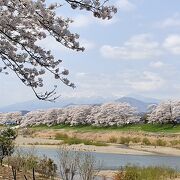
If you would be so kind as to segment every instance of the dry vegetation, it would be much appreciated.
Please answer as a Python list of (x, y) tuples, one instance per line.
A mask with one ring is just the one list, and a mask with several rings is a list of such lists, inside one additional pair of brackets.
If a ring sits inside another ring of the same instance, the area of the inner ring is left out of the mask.
[[(0, 180), (12, 180), (13, 178), (11, 167), (5, 166), (0, 166)], [(22, 180), (26, 179), (24, 177), (24, 173), (22, 171), (18, 171), (17, 174), (17, 180)], [(36, 180), (47, 180), (47, 178), (40, 176), (42, 175), (36, 174)], [(26, 173), (26, 175), (28, 179), (32, 179), (32, 174), (30, 173)]]
[(101, 131), (103, 132), (99, 131), (94, 132), (88, 131), (81, 132), (76, 130), (58, 129), (48, 129), (50, 130), (44, 129), (46, 130), (33, 130), (33, 133), (30, 135), (33, 137), (50, 139), (54, 139), (63, 140), (68, 144), (78, 144), (83, 143), (88, 145), (92, 145), (94, 144), (90, 142), (100, 142), (105, 145), (107, 144), (105, 143), (113, 143), (129, 145), (137, 145), (137, 144), (141, 145), (162, 146), (180, 148), (180, 134), (176, 133), (172, 134), (158, 133), (136, 132), (132, 131)]

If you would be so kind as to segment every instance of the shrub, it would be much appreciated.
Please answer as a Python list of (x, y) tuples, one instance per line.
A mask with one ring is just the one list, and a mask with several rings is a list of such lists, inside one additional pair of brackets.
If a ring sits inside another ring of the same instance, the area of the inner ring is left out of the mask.
[(113, 143), (117, 143), (118, 139), (116, 137), (112, 136), (110, 137), (108, 142)]
[(67, 134), (61, 133), (56, 133), (55, 136), (56, 141), (57, 140), (61, 140), (68, 139), (69, 138)]
[(151, 143), (149, 139), (147, 138), (143, 138), (142, 143), (144, 145), (151, 145)]
[(27, 137), (28, 136), (32, 137), (35, 131), (31, 129), (27, 128), (25, 128), (21, 130), (21, 133), (23, 137)]
[(175, 179), (177, 176), (177, 172), (174, 170), (170, 168), (158, 167), (146, 167), (130, 166), (126, 166), (125, 168), (114, 175), (113, 180), (158, 180), (171, 179)]
[(129, 145), (129, 144), (131, 140), (131, 138), (129, 137), (121, 137), (120, 140), (120, 144), (122, 144)]
[(134, 143), (138, 143), (141, 142), (141, 138), (137, 137), (134, 138), (133, 137), (131, 141)]
[(161, 139), (157, 139), (156, 141), (156, 145), (159, 146), (166, 146), (167, 142)]
[(176, 140), (172, 140), (171, 142), (170, 140), (170, 144), (173, 146), (175, 146), (179, 144), (180, 142), (180, 141)]

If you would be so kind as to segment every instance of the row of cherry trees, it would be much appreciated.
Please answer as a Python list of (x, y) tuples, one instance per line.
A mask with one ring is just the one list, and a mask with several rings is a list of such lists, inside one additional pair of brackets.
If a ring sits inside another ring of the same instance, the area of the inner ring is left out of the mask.
[[(58, 124), (69, 124), (73, 126), (78, 125), (84, 125), (107, 126), (111, 126), (115, 125), (119, 126), (121, 125), (138, 123), (143, 121), (135, 108), (126, 103), (106, 103), (108, 104), (96, 105), (84, 105), (64, 108), (54, 109), (43, 110), (33, 111), (28, 113), (23, 117), (20, 112), (4, 113), (0, 113), (0, 123), (2, 124), (8, 121), (13, 121), (19, 123), (22, 127), (30, 125), (34, 125), (45, 124), (49, 125)], [(175, 124), (179, 122), (180, 118), (180, 101), (166, 101), (156, 105), (151, 105), (148, 109), (147, 117), (146, 121), (149, 123), (170, 123)]]
[(180, 101), (173, 100), (173, 101), (170, 100), (168, 101), (163, 102), (158, 105), (151, 105), (149, 108), (150, 113), (149, 111), (148, 121), (152, 123), (171, 123), (173, 124), (180, 123)]
[(23, 117), (22, 121), (21, 126), (44, 124), (50, 124), (48, 125), (57, 124), (69, 124), (73, 126), (76, 125), (85, 125), (90, 124), (88, 125), (103, 126), (122, 125), (126, 124), (139, 122), (140, 118), (137, 114), (137, 112), (135, 108), (126, 103), (107, 103), (109, 104), (104, 104), (100, 106), (96, 105), (87, 105), (57, 109), (52, 109), (44, 111), (39, 111), (31, 112), (27, 114)]

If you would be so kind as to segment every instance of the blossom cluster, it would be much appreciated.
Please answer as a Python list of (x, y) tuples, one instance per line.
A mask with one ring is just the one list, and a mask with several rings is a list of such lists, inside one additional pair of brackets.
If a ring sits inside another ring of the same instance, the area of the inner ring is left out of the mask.
[[(48, 100), (55, 95), (55, 88), (51, 92), (41, 93), (37, 93), (37, 88), (43, 87), (43, 74), (49, 72), (53, 75), (55, 79), (58, 79), (65, 84), (73, 88), (76, 86), (65, 77), (69, 74), (69, 70), (62, 70), (59, 67), (62, 60), (55, 59), (50, 50), (47, 50), (41, 47), (37, 42), (44, 39), (48, 36), (52, 37), (63, 46), (78, 51), (84, 51), (84, 47), (81, 47), (78, 41), (79, 35), (75, 33), (71, 33), (69, 29), (69, 24), (73, 21), (69, 18), (57, 17), (55, 9), (62, 6), (56, 3), (47, 6), (45, 0), (0, 0), (0, 57), (3, 65), (0, 68), (0, 72), (7, 73), (7, 67), (14, 71), (21, 81), (27, 86), (31, 87), (37, 97), (42, 100)], [(110, 15), (118, 10), (112, 6), (104, 6), (97, 0), (90, 1), (86, 0), (80, 1), (64, 0), (69, 3), (73, 9), (77, 6), (79, 8), (93, 11), (94, 15), (100, 17), (110, 19), (112, 15)]]
[[(105, 126), (119, 126), (132, 123), (137, 123), (140, 121), (140, 117), (137, 114), (136, 108), (133, 107), (126, 103), (106, 103), (108, 104), (96, 105), (85, 105), (69, 107), (56, 109), (41, 110), (29, 112), (24, 116), (21, 117), (20, 126), (23, 127), (43, 124), (47, 125), (64, 124), (68, 124), (72, 126), (79, 125), (84, 125)], [(0, 116), (0, 121), (1, 123), (2, 119)], [(4, 116), (4, 120), (5, 118), (7, 116)]]
[(178, 122), (179, 121), (180, 123), (180, 101), (178, 101), (172, 100), (174, 101), (169, 100), (168, 101), (162, 102), (158, 105), (153, 105), (153, 108), (152, 106), (151, 111), (148, 116), (148, 122), (153, 123), (162, 123), (160, 124), (167, 123), (173, 123), (173, 124)]

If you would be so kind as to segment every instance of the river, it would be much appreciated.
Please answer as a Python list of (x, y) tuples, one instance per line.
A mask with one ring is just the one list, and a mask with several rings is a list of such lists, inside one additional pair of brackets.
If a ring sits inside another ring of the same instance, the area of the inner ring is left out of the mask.
[[(129, 164), (131, 165), (146, 166), (159, 166), (170, 167), (176, 169), (180, 171), (180, 156), (171, 156), (151, 155), (123, 155), (119, 154), (103, 153), (91, 152), (91, 153), (95, 158), (97, 162), (101, 162), (101, 169), (104, 170), (116, 170), (123, 166), (125, 166)], [(37, 147), (35, 148), (37, 156), (41, 156), (45, 155), (50, 158), (52, 158), (58, 165), (57, 151), (59, 150), (55, 148), (47, 148)], [(22, 148), (25, 150), (30, 149), (28, 148)]]

